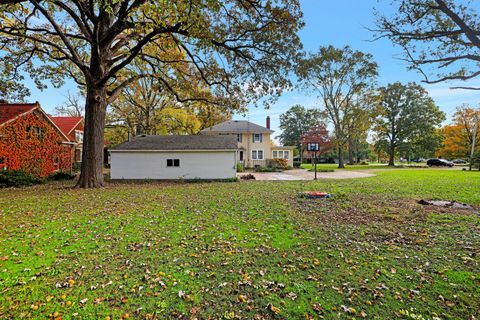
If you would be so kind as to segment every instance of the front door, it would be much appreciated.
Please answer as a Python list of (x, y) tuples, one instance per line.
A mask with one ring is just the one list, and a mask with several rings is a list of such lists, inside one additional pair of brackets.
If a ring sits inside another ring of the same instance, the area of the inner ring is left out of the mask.
[(243, 151), (239, 151), (239, 161), (242, 162), (243, 162)]

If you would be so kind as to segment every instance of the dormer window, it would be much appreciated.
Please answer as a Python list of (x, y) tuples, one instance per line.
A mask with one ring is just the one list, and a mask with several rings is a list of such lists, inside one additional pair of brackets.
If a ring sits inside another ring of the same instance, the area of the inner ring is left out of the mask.
[(260, 134), (254, 133), (252, 136), (253, 143), (261, 143), (262, 141), (262, 134)]

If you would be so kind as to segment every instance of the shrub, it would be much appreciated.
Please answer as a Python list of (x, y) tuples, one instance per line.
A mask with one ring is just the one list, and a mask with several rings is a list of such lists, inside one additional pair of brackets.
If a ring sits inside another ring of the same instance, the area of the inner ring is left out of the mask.
[(361, 165), (369, 165), (369, 163), (365, 161), (362, 161), (358, 164)]
[(280, 169), (285, 170), (288, 168), (288, 160), (279, 158), (275, 158), (277, 159), (269, 159), (267, 166)]
[(301, 161), (294, 161), (293, 164), (293, 168), (300, 168), (301, 164)]
[(81, 162), (75, 162), (72, 164), (72, 168), (73, 172), (80, 172), (81, 166)]
[(276, 172), (278, 171), (277, 168), (273, 167), (265, 167), (259, 166), (254, 168), (254, 171), (259, 172)]
[(236, 167), (236, 171), (239, 172), (244, 172), (245, 170), (244, 165), (241, 163), (237, 163)]
[(256, 179), (254, 175), (252, 174), (244, 174), (246, 175), (242, 175), (241, 174), (240, 179), (245, 180), (254, 180)]
[(77, 176), (75, 175), (67, 172), (59, 171), (57, 172), (56, 172), (49, 177), (50, 180), (72, 180)]
[(14, 187), (29, 186), (42, 183), (43, 180), (32, 174), (19, 170), (6, 170), (1, 172), (0, 173), (0, 187)]

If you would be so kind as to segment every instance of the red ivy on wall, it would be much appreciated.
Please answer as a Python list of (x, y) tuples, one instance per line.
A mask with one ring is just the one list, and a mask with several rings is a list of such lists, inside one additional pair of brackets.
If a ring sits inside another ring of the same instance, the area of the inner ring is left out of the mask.
[(3, 159), (3, 166), (13, 170), (22, 170), (36, 175), (40, 177), (46, 177), (57, 170), (69, 170), (71, 166), (73, 148), (69, 145), (61, 143), (64, 139), (43, 115), (36, 112), (32, 112), (13, 121), (0, 128), (0, 159)]

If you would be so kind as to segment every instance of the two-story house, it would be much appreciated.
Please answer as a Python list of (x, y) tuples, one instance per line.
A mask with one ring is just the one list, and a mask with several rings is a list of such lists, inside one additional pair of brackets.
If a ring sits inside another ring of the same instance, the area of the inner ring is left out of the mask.
[(289, 166), (293, 166), (293, 152), (294, 146), (276, 146), (270, 136), (274, 131), (270, 129), (270, 117), (266, 117), (266, 127), (261, 126), (244, 120), (232, 120), (226, 121), (205, 129), (201, 131), (202, 134), (211, 135), (236, 135), (238, 144), (237, 157), (237, 162), (244, 164), (245, 167), (250, 168), (258, 166), (266, 166), (268, 159), (282, 158), (287, 160)]

